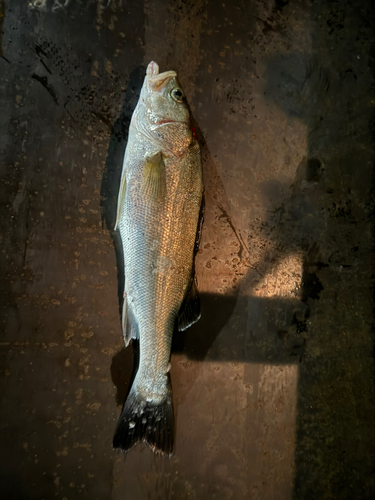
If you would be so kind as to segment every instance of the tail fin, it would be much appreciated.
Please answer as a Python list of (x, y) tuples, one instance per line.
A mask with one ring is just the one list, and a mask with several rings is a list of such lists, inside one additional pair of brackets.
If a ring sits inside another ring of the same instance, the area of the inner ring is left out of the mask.
[(113, 447), (122, 449), (124, 451), (131, 449), (135, 444), (141, 441), (146, 442), (155, 453), (171, 456), (173, 449), (174, 427), (174, 421), (172, 397), (172, 393), (171, 388), (166, 394), (166, 398), (158, 403), (144, 399), (132, 388), (125, 403), (116, 428), (113, 440)]

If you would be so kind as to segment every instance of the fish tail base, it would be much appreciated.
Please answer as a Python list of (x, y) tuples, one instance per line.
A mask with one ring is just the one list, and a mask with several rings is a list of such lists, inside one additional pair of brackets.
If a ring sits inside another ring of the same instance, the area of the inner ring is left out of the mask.
[(116, 428), (113, 440), (113, 447), (124, 451), (128, 451), (137, 443), (143, 441), (157, 454), (171, 456), (173, 451), (174, 425), (174, 419), (172, 397), (172, 391), (168, 390), (165, 398), (161, 401), (155, 402), (145, 399), (132, 389), (125, 403)]

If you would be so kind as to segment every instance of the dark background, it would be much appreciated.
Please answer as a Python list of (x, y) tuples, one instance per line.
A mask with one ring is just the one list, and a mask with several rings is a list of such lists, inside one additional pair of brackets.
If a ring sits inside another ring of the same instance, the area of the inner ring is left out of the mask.
[[(182, 1), (0, 0), (1, 248), (0, 497), (19, 500), (118, 499), (369, 499), (374, 497), (373, 453), (374, 449), (373, 269), (374, 107), (374, 10), (371, 2), (262, 0), (221, 2), (210, 0)], [(205, 223), (196, 265), (202, 300), (202, 319), (187, 332), (175, 335), (171, 371), (176, 419), (175, 455), (169, 460), (156, 457), (141, 444), (125, 455), (111, 450), (112, 435), (133, 369), (133, 348), (124, 349), (120, 324), (121, 246), (112, 229), (128, 126), (149, 60), (157, 60), (162, 71), (176, 69), (191, 106), (202, 148), (206, 203)]]

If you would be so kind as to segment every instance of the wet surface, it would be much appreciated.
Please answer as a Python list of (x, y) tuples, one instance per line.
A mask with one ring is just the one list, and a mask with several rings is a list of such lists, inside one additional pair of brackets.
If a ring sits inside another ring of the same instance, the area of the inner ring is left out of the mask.
[[(373, 467), (374, 431), (373, 340), (371, 335), (373, 302), (373, 81), (374, 14), (370, 2), (274, 2), (154, 1), (128, 2), (40, 0), (27, 3), (0, 1), (0, 118), (2, 265), (2, 319), (0, 397), (0, 492), (7, 499), (178, 499), (371, 499), (374, 494)], [(189, 100), (202, 148), (206, 201), (205, 220), (196, 266), (203, 316), (197, 324), (174, 338), (171, 372), (176, 420), (176, 450), (171, 460), (153, 456), (149, 449), (140, 444), (125, 455), (112, 451), (111, 442), (118, 415), (128, 390), (137, 357), (137, 344), (123, 348), (120, 318), (123, 277), (120, 240), (112, 230), (128, 126), (148, 62), (155, 58), (162, 70), (175, 69)]]

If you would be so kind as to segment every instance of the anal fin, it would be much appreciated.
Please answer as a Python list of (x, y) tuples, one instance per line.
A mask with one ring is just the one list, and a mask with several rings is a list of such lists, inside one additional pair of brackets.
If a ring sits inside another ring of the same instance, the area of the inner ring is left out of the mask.
[(188, 293), (185, 298), (180, 310), (178, 317), (178, 331), (184, 331), (199, 320), (201, 316), (200, 300), (199, 293), (197, 287), (195, 274), (191, 281), (190, 289)]

